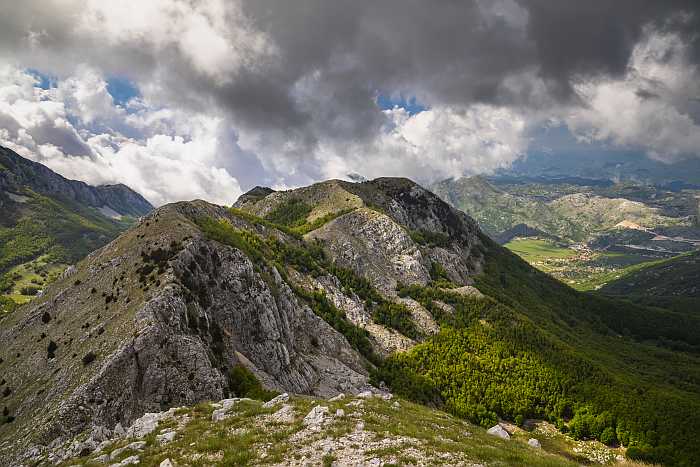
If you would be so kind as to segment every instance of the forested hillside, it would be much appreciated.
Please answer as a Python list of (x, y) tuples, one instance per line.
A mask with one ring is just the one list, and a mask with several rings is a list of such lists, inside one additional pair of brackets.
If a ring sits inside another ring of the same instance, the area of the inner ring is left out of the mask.
[(14, 308), (16, 303), (24, 303), (55, 279), (65, 268), (111, 240), (131, 225), (137, 216), (147, 212), (153, 207), (139, 195), (124, 186), (116, 185), (101, 187), (92, 187), (81, 182), (67, 180), (43, 166), (23, 158), (8, 149), (0, 147), (0, 306), (6, 311)]

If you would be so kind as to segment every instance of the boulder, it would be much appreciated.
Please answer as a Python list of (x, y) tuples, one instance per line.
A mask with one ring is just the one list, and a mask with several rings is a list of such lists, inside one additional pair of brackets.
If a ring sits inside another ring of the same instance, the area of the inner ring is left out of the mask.
[(129, 428), (126, 433), (126, 437), (142, 438), (149, 434), (157, 428), (158, 424), (162, 417), (161, 413), (145, 413), (142, 417), (138, 418)]
[(174, 440), (176, 433), (175, 431), (167, 431), (157, 436), (156, 437), (156, 438), (159, 444), (163, 445), (168, 443)]
[(530, 438), (528, 441), (528, 445), (535, 448), (541, 448), (541, 444), (538, 440), (534, 438)]
[(115, 464), (113, 464), (109, 467), (121, 467), (129, 465), (138, 464), (140, 463), (140, 460), (138, 456), (131, 456), (126, 458), (120, 462)]
[(264, 403), (262, 406), (264, 408), (271, 408), (278, 404), (289, 401), (289, 395), (288, 393), (284, 393), (277, 396), (269, 401)]
[(317, 405), (305, 416), (302, 422), (304, 426), (312, 427), (320, 427), (323, 423), (329, 414), (329, 409), (327, 406), (323, 406)]
[(289, 424), (294, 422), (295, 414), (294, 407), (288, 404), (284, 404), (278, 411), (271, 415), (272, 420), (279, 423), (285, 423)]
[(510, 436), (508, 432), (499, 424), (487, 429), (487, 433), (491, 435), (496, 436), (505, 440), (509, 440)]

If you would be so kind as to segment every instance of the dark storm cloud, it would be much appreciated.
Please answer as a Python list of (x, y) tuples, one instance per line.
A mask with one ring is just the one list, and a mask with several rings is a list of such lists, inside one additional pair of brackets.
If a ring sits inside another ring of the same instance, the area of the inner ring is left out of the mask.
[[(241, 123), (255, 128), (305, 132), (304, 139), (313, 144), (318, 132), (330, 131), (337, 138), (370, 138), (383, 118), (370, 103), (376, 92), (406, 91), (431, 104), (445, 103), (455, 105), (480, 102), (504, 105), (536, 105), (533, 89), (525, 83), (514, 90), (506, 81), (530, 70), (544, 77), (551, 93), (562, 99), (568, 96), (573, 78), (589, 75), (622, 73), (629, 62), (631, 51), (649, 24), (684, 34), (696, 59), (700, 58), (697, 34), (700, 24), (698, 1), (620, 0), (611, 1), (547, 0), (486, 1), (356, 0), (297, 0), (243, 0), (242, 7), (253, 27), (266, 33), (277, 50), (275, 57), (238, 71), (226, 81), (217, 80), (194, 69), (176, 48), (158, 51), (157, 57), (136, 40), (122, 44), (88, 43), (74, 33), (76, 16), (81, 12), (79, 2), (67, 11), (62, 3), (30, 1), (18, 2), (0, 20), (0, 41), (5, 51), (26, 48), (27, 38), (34, 33), (45, 51), (38, 60), (49, 62), (54, 55), (59, 61), (87, 59), (107, 70), (146, 77), (159, 65), (170, 72), (161, 76), (173, 91), (173, 98), (200, 108), (212, 104), (232, 112)], [(313, 73), (323, 98), (314, 108), (294, 97), (301, 80)]]
[[(249, 0), (244, 2), (244, 10), (256, 27), (265, 32), (280, 50), (278, 58), (221, 86), (207, 84), (204, 90), (213, 91), (221, 103), (239, 114), (251, 125), (278, 128), (304, 128), (313, 142), (318, 132), (341, 138), (363, 138), (372, 136), (382, 118), (370, 103), (376, 92), (406, 91), (431, 104), (466, 105), (477, 102), (503, 105), (538, 106), (534, 89), (526, 81), (513, 90), (507, 80), (518, 80), (519, 74), (532, 71), (544, 78), (550, 94), (566, 101), (570, 96), (572, 82), (583, 77), (603, 75), (615, 76), (625, 72), (633, 49), (649, 26), (681, 34), (696, 58), (700, 58), (696, 31), (700, 31), (699, 3), (694, 1), (622, 0), (602, 2), (527, 0), (495, 2), (459, 1), (340, 1), (308, 0), (289, 2), (274, 0)], [(314, 71), (318, 73), (316, 85), (325, 98), (316, 107), (305, 107), (293, 98), (294, 88), (303, 77)]]
[[(310, 162), (303, 168), (319, 178), (316, 149), (325, 144), (342, 155), (350, 144), (378, 141), (389, 119), (373, 101), (377, 94), (388, 95), (399, 93), (430, 108), (449, 107), (459, 114), (473, 104), (489, 104), (514, 110), (521, 115), (554, 114), (563, 107), (589, 105), (575, 90), (578, 82), (593, 77), (624, 77), (634, 49), (651, 30), (675, 32), (682, 38), (694, 63), (700, 63), (700, 2), (687, 0), (310, 0), (240, 0), (244, 21), (238, 14), (238, 1), (218, 2), (214, 0), (177, 0), (143, 3), (144, 10), (157, 4), (167, 13), (153, 15), (153, 24), (121, 37), (110, 26), (125, 24), (124, 17), (109, 17), (99, 25), (100, 18), (86, 18), (99, 24), (85, 33), (87, 0), (25, 0), (15, 3), (0, 16), (0, 57), (15, 60), (23, 66), (70, 76), (76, 64), (85, 63), (108, 75), (119, 75), (158, 92), (156, 103), (224, 117), (248, 140), (255, 140), (246, 164), (261, 173), (270, 165), (256, 159), (258, 149), (267, 156), (284, 150), (284, 156)], [(226, 67), (227, 56), (207, 62), (206, 37), (195, 34), (201, 41), (180, 42), (180, 29), (201, 12), (206, 21), (225, 24), (221, 37), (230, 44), (245, 43), (252, 33), (260, 32), (270, 49), (245, 49), (236, 66)], [(644, 81), (636, 95), (646, 101), (672, 102), (683, 114), (698, 115), (695, 104), (678, 103), (683, 99)], [(458, 160), (463, 155), (456, 153), (448, 156)], [(168, 35), (168, 26), (177, 33)]]
[(680, 35), (688, 45), (696, 64), (700, 59), (700, 40), (697, 33), (700, 29), (700, 2), (693, 0), (639, 0), (583, 1), (516, 0), (528, 13), (529, 19), (527, 29), (529, 39), (535, 43), (536, 49), (535, 62), (544, 76), (553, 80), (560, 90), (570, 91), (571, 78), (577, 75), (589, 75), (596, 74), (619, 75), (626, 70), (632, 50), (645, 33), (644, 28), (650, 26), (663, 31), (673, 31)]

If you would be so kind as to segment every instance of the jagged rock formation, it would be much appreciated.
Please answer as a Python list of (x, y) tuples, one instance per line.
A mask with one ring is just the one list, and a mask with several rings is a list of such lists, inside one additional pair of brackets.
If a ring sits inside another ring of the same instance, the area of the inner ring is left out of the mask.
[[(4, 401), (15, 421), (0, 426), (0, 458), (11, 459), (34, 446), (34, 453), (95, 427), (128, 426), (144, 413), (161, 411), (173, 406), (222, 399), (231, 393), (230, 371), (239, 365), (248, 368), (268, 389), (328, 397), (341, 393), (357, 393), (367, 388), (370, 363), (346, 337), (316, 313), (304, 291), (324, 290), (328, 300), (343, 312), (351, 324), (367, 331), (375, 353), (384, 354), (409, 348), (416, 340), (439, 330), (429, 313), (413, 300), (403, 299), (418, 331), (412, 338), (377, 322), (369, 306), (329, 271), (319, 276), (289, 264), (262, 262), (247, 251), (210, 239), (201, 228), (203, 219), (223, 223), (238, 232), (249, 232), (253, 243), (267, 241), (298, 248), (311, 244), (321, 244), (331, 264), (350, 269), (368, 281), (386, 303), (400, 303), (395, 293), (396, 283), (423, 284), (430, 280), (431, 262), (440, 261), (455, 284), (470, 284), (470, 275), (480, 270), (483, 257), (477, 224), (414, 183), (401, 179), (383, 179), (357, 184), (333, 181), (283, 193), (259, 188), (241, 198), (236, 211), (198, 201), (165, 206), (151, 213), (113, 242), (88, 256), (49, 288), (43, 296), (4, 319), (0, 326), (0, 371), (6, 392)], [(302, 218), (308, 229), (304, 239), (261, 219), (289, 200), (303, 200), (310, 209)]]

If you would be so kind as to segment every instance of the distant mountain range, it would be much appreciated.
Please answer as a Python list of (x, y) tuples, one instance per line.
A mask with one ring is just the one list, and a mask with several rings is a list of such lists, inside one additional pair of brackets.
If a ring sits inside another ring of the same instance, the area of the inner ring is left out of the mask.
[[(472, 215), (486, 232), (501, 243), (505, 243), (517, 236), (540, 236), (571, 242), (588, 242), (601, 235), (623, 229), (653, 230), (659, 228), (664, 233), (674, 237), (682, 234), (684, 230), (692, 236), (697, 228), (698, 200), (694, 195), (656, 188), (624, 184), (617, 185), (607, 182), (576, 178), (551, 179), (543, 178), (521, 180), (515, 177), (498, 177), (491, 180), (481, 176), (444, 180), (429, 186), (431, 190), (452, 205)], [(523, 235), (527, 228), (529, 233)]]
[(79, 181), (68, 180), (40, 164), (26, 159), (9, 149), (0, 147), (0, 296), (4, 297), (0, 306), (8, 307), (13, 304), (6, 297), (11, 297), (13, 301), (24, 302), (37, 293), (66, 267), (113, 239), (137, 218), (151, 211), (154, 207), (140, 195), (124, 185), (110, 185), (94, 187)]

